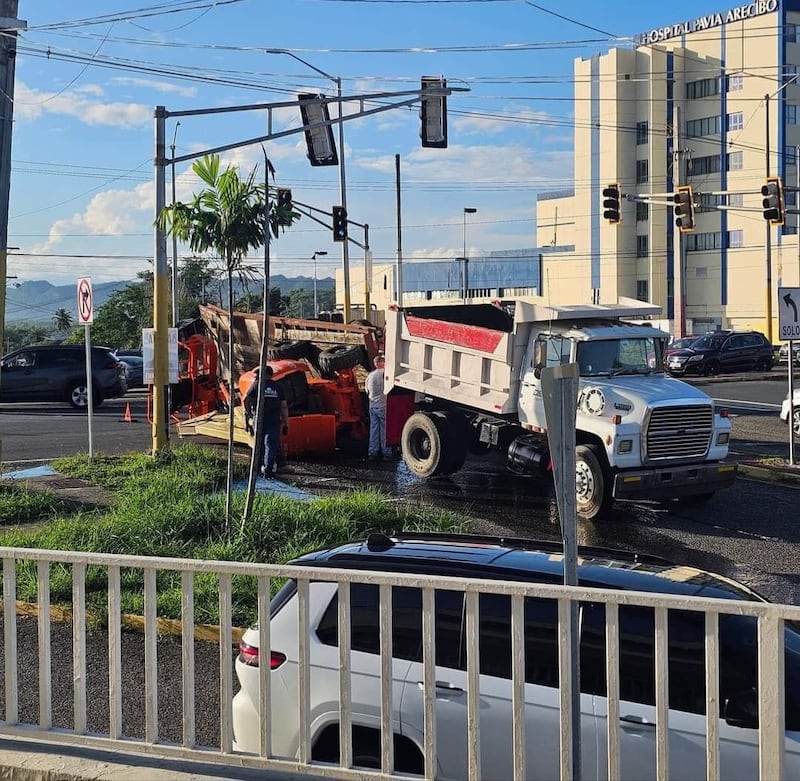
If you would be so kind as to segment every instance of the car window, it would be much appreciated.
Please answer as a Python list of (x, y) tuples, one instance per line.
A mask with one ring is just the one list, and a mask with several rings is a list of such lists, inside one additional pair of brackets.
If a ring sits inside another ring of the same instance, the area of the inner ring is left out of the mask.
[(7, 367), (30, 367), (35, 365), (36, 361), (36, 353), (31, 351), (28, 351), (19, 353), (8, 360), (6, 364)]

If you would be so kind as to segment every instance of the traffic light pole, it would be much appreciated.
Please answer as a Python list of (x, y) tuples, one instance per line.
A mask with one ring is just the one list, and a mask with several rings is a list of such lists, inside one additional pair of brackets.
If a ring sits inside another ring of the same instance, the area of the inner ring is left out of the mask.
[[(772, 257), (771, 224), (766, 220), (765, 231), (766, 293), (765, 311), (766, 321), (765, 335), (769, 343), (772, 344), (772, 320)], [(765, 146), (766, 152), (766, 176), (770, 177), (770, 94), (765, 94), (766, 120), (766, 142)]]

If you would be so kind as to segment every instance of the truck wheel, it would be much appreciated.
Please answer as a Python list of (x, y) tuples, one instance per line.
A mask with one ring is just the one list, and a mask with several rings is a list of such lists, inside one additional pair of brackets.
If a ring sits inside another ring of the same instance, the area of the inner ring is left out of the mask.
[(418, 477), (425, 479), (441, 474), (446, 467), (445, 456), (445, 449), (443, 445), (445, 422), (444, 417), (436, 417), (423, 413), (415, 413), (408, 418), (403, 428), (401, 436), (401, 446), (404, 460), (410, 471)]
[(278, 342), (267, 350), (267, 358), (270, 362), (284, 359), (297, 360), (308, 357), (310, 342), (301, 340), (285, 340)]
[(579, 517), (589, 520), (594, 520), (610, 507), (613, 500), (610, 493), (610, 485), (596, 448), (591, 445), (576, 445), (576, 510)]
[(460, 470), (464, 464), (467, 454), (467, 440), (468, 434), (467, 423), (463, 415), (456, 413), (435, 412), (431, 414), (440, 432), (444, 454), (442, 458), (443, 465), (438, 474), (452, 474)]
[(324, 374), (332, 374), (333, 372), (353, 368), (366, 362), (366, 354), (363, 347), (359, 345), (342, 345), (327, 349), (320, 353), (318, 360), (320, 371)]

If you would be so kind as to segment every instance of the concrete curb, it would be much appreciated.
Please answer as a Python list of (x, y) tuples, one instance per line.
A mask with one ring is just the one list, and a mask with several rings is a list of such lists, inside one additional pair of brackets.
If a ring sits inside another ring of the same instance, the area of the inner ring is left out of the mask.
[(800, 487), (800, 467), (793, 471), (788, 467), (785, 468), (776, 466), (740, 462), (738, 466), (738, 473), (743, 476), (767, 482), (775, 482)]

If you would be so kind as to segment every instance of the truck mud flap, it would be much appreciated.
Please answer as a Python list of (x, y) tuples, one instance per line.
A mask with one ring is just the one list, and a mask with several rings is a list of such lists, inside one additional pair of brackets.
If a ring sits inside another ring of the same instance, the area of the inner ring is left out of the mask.
[(677, 466), (660, 470), (640, 470), (617, 473), (614, 478), (613, 494), (615, 499), (656, 499), (660, 500), (712, 493), (730, 486), (735, 480), (738, 466), (734, 463), (720, 462), (709, 464)]

